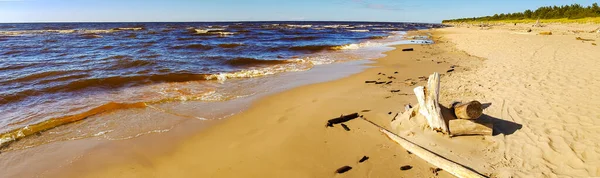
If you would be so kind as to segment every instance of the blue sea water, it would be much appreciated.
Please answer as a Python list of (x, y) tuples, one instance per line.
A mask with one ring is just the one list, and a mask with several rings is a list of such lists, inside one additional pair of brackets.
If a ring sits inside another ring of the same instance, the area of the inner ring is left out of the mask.
[[(237, 96), (214, 95), (225, 80), (233, 78), (242, 79), (287, 72), (308, 70), (315, 65), (366, 58), (371, 55), (360, 49), (381, 45), (399, 40), (403, 31), (439, 27), (433, 24), (357, 22), (222, 22), (198, 23), (46, 23), (24, 24), (0, 24), (0, 133), (10, 133), (28, 126), (87, 112), (104, 107), (108, 110), (126, 106), (132, 103), (154, 103), (191, 100), (226, 100)], [(106, 105), (111, 103), (119, 103), (124, 105)]]

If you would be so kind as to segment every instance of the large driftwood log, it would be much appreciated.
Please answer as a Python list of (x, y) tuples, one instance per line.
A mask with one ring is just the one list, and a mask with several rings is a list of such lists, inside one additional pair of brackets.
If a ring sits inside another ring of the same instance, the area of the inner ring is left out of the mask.
[(423, 87), (421, 86), (414, 88), (414, 92), (418, 100), (420, 106), (419, 109), (419, 113), (423, 115), (427, 120), (429, 127), (437, 131), (444, 133), (449, 133), (448, 128), (445, 121), (442, 116), (439, 105), (439, 98), (440, 76), (437, 72), (429, 76), (428, 83), (427, 87)]
[(455, 119), (449, 121), (449, 127), (450, 131), (452, 134), (452, 136), (467, 135), (492, 135), (493, 131), (493, 124), (491, 121), (487, 121), (482, 119), (473, 120)]
[(431, 164), (444, 170), (451, 174), (460, 178), (481, 178), (486, 177), (477, 172), (445, 158), (438, 155), (428, 150), (405, 139), (384, 129), (380, 129), (380, 131), (387, 135), (391, 139), (399, 144), (407, 150), (419, 157), (423, 159)]
[(472, 102), (464, 103), (460, 103), (453, 106), (455, 115), (459, 119), (466, 119), (470, 120), (479, 118), (482, 114), (483, 110), (483, 107), (481, 103), (477, 101), (470, 101)]

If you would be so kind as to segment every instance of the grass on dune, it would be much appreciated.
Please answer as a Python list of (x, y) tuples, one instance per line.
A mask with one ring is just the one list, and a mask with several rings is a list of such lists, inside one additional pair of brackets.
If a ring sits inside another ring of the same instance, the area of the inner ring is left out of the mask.
[[(586, 17), (588, 18), (570, 19), (566, 18), (554, 19), (539, 19), (540, 23), (572, 23), (585, 24), (589, 23), (600, 24), (600, 17)], [(484, 23), (536, 23), (537, 19), (521, 19), (517, 20), (476, 20), (460, 21), (463, 23), (475, 24)], [(458, 22), (451, 22), (454, 23), (460, 23)]]

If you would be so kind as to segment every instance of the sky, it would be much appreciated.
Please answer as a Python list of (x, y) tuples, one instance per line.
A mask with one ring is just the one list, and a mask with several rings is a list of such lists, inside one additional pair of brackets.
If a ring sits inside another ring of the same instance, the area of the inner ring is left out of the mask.
[(491, 15), (497, 13), (518, 12), (543, 6), (554, 5), (563, 5), (577, 3), (587, 6), (600, 0), (0, 0), (0, 23), (21, 22), (151, 22), (224, 21), (374, 21), (397, 22), (421, 22), (438, 23), (445, 19)]

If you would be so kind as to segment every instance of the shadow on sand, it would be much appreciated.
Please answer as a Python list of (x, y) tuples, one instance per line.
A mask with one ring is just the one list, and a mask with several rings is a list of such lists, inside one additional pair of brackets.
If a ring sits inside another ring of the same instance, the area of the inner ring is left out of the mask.
[(506, 135), (510, 135), (514, 133), (518, 130), (522, 128), (522, 125), (514, 122), (505, 120), (498, 118), (485, 114), (484, 114), (479, 118), (482, 119), (488, 119), (492, 121), (493, 123), (493, 134), (491, 135), (495, 136), (501, 134)]

